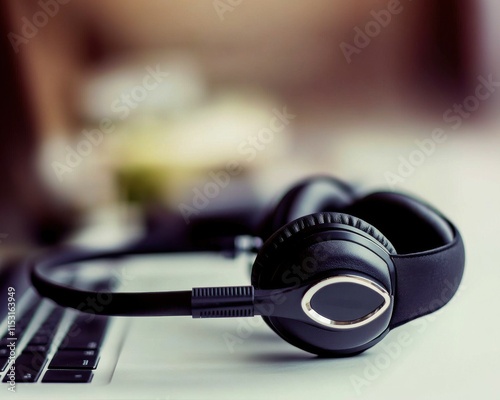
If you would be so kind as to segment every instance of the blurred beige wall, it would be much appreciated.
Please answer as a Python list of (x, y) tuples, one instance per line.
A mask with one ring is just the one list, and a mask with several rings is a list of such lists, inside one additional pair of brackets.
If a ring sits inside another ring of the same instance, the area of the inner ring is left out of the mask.
[[(199, 60), (210, 85), (245, 84), (280, 93), (297, 102), (325, 98), (342, 114), (349, 110), (370, 109), (387, 103), (398, 104), (402, 101), (429, 106), (429, 100), (445, 98), (458, 86), (462, 85), (473, 68), (464, 57), (475, 40), (464, 17), (472, 7), (471, 2), (446, 0), (436, 4), (432, 1), (408, 2), (372, 0), (354, 4), (340, 1), (317, 0), (311, 1), (240, 1), (218, 0), (199, 2), (185, 2), (102, 0), (64, 0), (56, 13), (28, 44), (19, 46), (19, 56), (25, 59), (27, 78), (32, 88), (37, 118), (44, 133), (74, 131), (79, 122), (78, 99), (86, 71), (110, 60), (131, 58), (144, 53), (162, 54), (177, 50), (191, 53)], [(340, 46), (342, 42), (352, 44), (358, 27), (362, 28), (374, 19), (373, 14), (386, 10), (392, 5), (401, 10), (371, 43), (348, 63)], [(15, 32), (21, 30), (24, 23), (23, 18), (30, 20), (40, 9), (40, 1), (25, 0), (8, 3)], [(442, 35), (449, 43), (438, 43)]]

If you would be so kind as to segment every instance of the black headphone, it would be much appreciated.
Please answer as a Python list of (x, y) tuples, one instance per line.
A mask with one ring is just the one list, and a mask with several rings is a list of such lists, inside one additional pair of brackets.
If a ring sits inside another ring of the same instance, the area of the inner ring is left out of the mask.
[[(333, 178), (319, 177), (303, 181), (290, 190), (264, 220), (257, 235), (264, 243), (259, 249), (252, 268), (251, 286), (194, 288), (190, 291), (138, 293), (105, 292), (113, 299), (95, 314), (127, 316), (171, 316), (190, 315), (195, 318), (262, 316), (271, 329), (294, 346), (321, 356), (348, 356), (357, 354), (375, 345), (393, 328), (439, 309), (451, 299), (457, 290), (463, 274), (465, 258), (463, 242), (456, 227), (432, 207), (410, 196), (393, 192), (377, 192), (359, 197), (353, 188)], [(111, 259), (135, 254), (222, 249), (234, 250), (235, 246), (223, 238), (194, 242), (191, 228), (175, 231), (175, 226), (167, 226), (166, 230), (177, 232), (167, 241), (148, 238), (123, 250), (95, 253), (73, 251), (33, 261), (31, 279), (38, 292), (62, 306), (80, 309), (88, 297), (99, 296), (102, 292), (82, 290), (55, 282), (49, 278), (51, 272), (67, 264), (106, 258)], [(236, 239), (230, 242), (252, 248), (257, 241)], [(253, 236), (257, 232), (245, 232)]]

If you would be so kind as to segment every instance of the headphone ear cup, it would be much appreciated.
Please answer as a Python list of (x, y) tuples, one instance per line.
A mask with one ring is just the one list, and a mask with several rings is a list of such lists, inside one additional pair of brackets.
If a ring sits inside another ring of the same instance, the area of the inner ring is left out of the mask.
[[(378, 257), (373, 257), (373, 252), (364, 248), (359, 243), (371, 242), (377, 253), (396, 254), (396, 250), (380, 231), (371, 225), (356, 217), (342, 213), (324, 212), (305, 216), (291, 222), (281, 228), (267, 240), (258, 253), (252, 269), (251, 283), (257, 289), (277, 289), (290, 288), (321, 280), (338, 272), (339, 273), (362, 274), (371, 278), (386, 288), (391, 288), (391, 279), (389, 273), (373, 263), (373, 258), (382, 259)], [(315, 354), (327, 356), (342, 356), (356, 354), (373, 345), (366, 343), (360, 346), (355, 345), (351, 348), (344, 349), (338, 340), (339, 336), (345, 339), (351, 333), (333, 331), (288, 318), (276, 317), (262, 317), (268, 326), (281, 337), (293, 345)], [(343, 234), (347, 231), (356, 237), (348, 240), (331, 238), (336, 234)], [(368, 259), (364, 257), (369, 253)]]
[(305, 180), (292, 187), (281, 199), (271, 211), (267, 213), (258, 230), (258, 234), (264, 241), (280, 228), (286, 224), (302, 216), (327, 211), (340, 212), (354, 201), (355, 197), (355, 192), (352, 187), (343, 182), (333, 178), (320, 176), (315, 178)]

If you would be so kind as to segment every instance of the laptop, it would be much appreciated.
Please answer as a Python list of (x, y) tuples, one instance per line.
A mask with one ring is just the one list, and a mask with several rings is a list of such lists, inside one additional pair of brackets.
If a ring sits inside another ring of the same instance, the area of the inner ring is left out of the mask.
[[(206, 397), (212, 392), (205, 389), (211, 385), (217, 398), (216, 391), (228, 389), (226, 379), (231, 375), (240, 376), (251, 363), (237, 373), (234, 369), (236, 361), (242, 357), (267, 356), (266, 347), (275, 345), (300, 358), (309, 359), (313, 356), (296, 351), (273, 334), (260, 319), (248, 320), (243, 319), (202, 321), (188, 317), (170, 318), (130, 318), (97, 316), (60, 307), (49, 300), (40, 298), (29, 282), (28, 271), (23, 264), (11, 266), (0, 287), (11, 307), (3, 305), (0, 356), (1, 381), (0, 389), (19, 398), (54, 399), (81, 398), (160, 399)], [(96, 290), (112, 289), (132, 291), (173, 290), (194, 286), (243, 284), (248, 280), (248, 257), (240, 257), (235, 260), (216, 254), (205, 253), (196, 255), (143, 255), (122, 260), (89, 262), (73, 266), (55, 279), (67, 282), (69, 278), (78, 286)], [(16, 357), (10, 357), (12, 348)]]

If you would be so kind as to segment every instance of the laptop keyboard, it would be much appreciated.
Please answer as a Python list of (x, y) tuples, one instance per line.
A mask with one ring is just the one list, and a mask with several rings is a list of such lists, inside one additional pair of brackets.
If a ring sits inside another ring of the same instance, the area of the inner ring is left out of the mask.
[[(64, 315), (64, 308), (57, 306), (53, 306), (49, 313), (30, 337), (22, 349), (16, 347), (15, 370), (15, 383), (32, 383), (36, 382), (49, 383), (90, 383), (99, 362), (101, 346), (108, 326), (109, 317), (79, 313), (74, 317), (57, 345), (54, 341), (59, 328)], [(43, 301), (36, 295), (34, 300), (23, 314), (16, 322), (16, 346), (24, 337), (31, 321), (36, 314)], [(12, 342), (8, 332), (0, 338), (0, 372), (7, 371), (2, 382), (9, 382), (11, 368), (9, 358), (10, 349), (7, 345)], [(41, 376), (46, 365), (48, 365), (46, 372)]]

